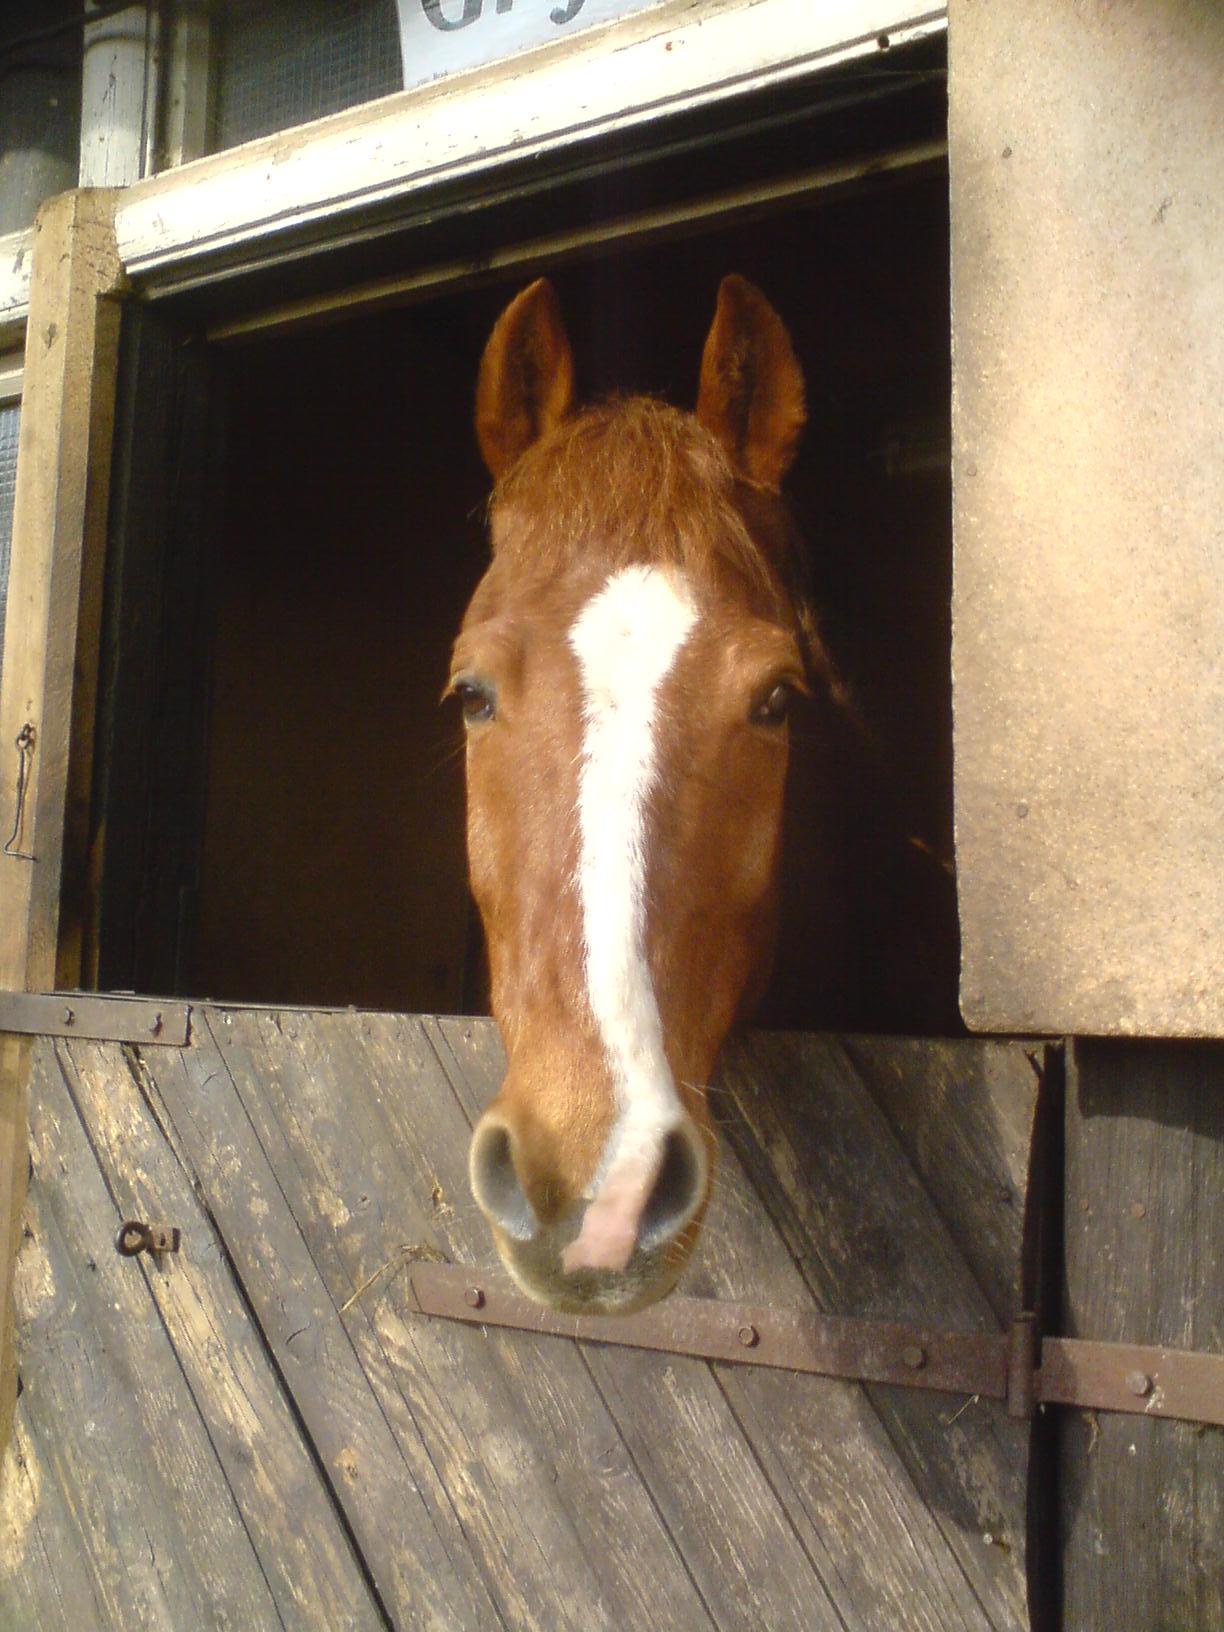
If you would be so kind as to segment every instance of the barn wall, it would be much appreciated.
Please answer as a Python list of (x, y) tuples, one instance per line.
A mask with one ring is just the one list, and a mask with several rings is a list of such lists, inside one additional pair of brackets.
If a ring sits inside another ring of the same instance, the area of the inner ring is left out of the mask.
[(478, 343), (453, 302), (413, 320), (352, 326), (345, 332), (230, 357), (224, 386), (231, 421), (228, 489), (220, 550), (203, 836), (194, 945), (184, 977), (187, 990), (295, 1002), (354, 1002), (393, 1008), (458, 1010), (462, 1005), (468, 912), (463, 840), (462, 727), (455, 711), (439, 705), (464, 601), (485, 563), (481, 505), (487, 488), (468, 422)]
[(1224, 467), (1218, 459), (1224, 409), (1224, 102), (1224, 10), (1203, 0), (1150, 0), (1069, 6), (1058, 0), (957, 0), (950, 21), (950, 140), (954, 338), (954, 680), (957, 839), (963, 938), (962, 1011), (972, 1027), (1002, 1031), (1216, 1035), (1224, 1034), (1224, 784), (1218, 772), (1224, 745)]

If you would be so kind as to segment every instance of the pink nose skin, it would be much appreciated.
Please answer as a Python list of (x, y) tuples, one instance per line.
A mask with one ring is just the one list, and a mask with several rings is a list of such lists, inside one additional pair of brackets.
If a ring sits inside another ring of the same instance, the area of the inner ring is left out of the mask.
[(660, 1160), (647, 1168), (640, 1166), (623, 1174), (611, 1173), (587, 1208), (579, 1235), (563, 1252), (561, 1261), (564, 1272), (599, 1269), (621, 1272), (626, 1268), (636, 1247), (643, 1213), (661, 1164)]

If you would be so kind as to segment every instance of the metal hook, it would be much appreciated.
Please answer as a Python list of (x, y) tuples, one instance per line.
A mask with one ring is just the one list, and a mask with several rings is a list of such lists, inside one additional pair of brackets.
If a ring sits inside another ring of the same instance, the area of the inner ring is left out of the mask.
[(138, 1220), (129, 1220), (122, 1223), (115, 1239), (116, 1250), (123, 1256), (134, 1257), (145, 1251), (155, 1254), (167, 1251), (179, 1252), (182, 1232), (176, 1227), (149, 1224)]
[(15, 801), (15, 811), (13, 831), (3, 847), (3, 854), (20, 859), (35, 860), (34, 855), (23, 851), (20, 846), (29, 777), (29, 769), (37, 739), (37, 734), (34, 725), (27, 721), (20, 730), (15, 740), (19, 756)]

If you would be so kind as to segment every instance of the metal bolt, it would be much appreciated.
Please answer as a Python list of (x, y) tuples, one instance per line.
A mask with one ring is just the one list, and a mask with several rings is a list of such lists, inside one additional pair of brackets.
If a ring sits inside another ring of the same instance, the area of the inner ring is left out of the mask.
[(754, 1325), (746, 1324), (738, 1329), (738, 1340), (741, 1345), (748, 1348), (756, 1346), (759, 1341), (759, 1334)]
[(155, 1036), (163, 1029), (163, 1021), (162, 1014), (159, 1012), (154, 1015), (153, 1019), (148, 1028), (149, 1032)]
[(916, 1344), (909, 1344), (902, 1349), (901, 1356), (903, 1363), (909, 1368), (915, 1370), (921, 1369), (926, 1363), (927, 1357), (924, 1349)]
[(66, 1007), (64, 1011), (64, 1018), (63, 1023), (67, 1026), (72, 1026), (75, 1022), (75, 1015), (74, 1010), (70, 1007)]
[(481, 1287), (473, 1286), (468, 1289), (465, 1294), (465, 1301), (470, 1308), (479, 1309), (483, 1307), (485, 1302), (485, 1295)]
[(1126, 1378), (1126, 1385), (1129, 1391), (1140, 1398), (1145, 1397), (1150, 1391), (1152, 1387), (1152, 1379), (1146, 1374), (1140, 1371), (1131, 1371)]

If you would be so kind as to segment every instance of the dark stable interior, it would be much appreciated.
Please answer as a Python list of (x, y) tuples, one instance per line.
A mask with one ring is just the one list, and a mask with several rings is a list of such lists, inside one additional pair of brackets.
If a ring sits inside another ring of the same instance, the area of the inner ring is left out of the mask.
[[(479, 934), (465, 884), (461, 724), (454, 705), (440, 706), (450, 644), (485, 561), (484, 508), (489, 486), (470, 425), (478, 358), (495, 317), (523, 279), (235, 348), (227, 355), (227, 487), (219, 555), (204, 828), (185, 989), (195, 995), (266, 1002), (480, 1012), (486, 1005)], [(771, 217), (556, 270), (584, 397), (643, 390), (689, 407), (720, 277), (733, 269), (758, 282), (788, 324), (807, 377), (809, 426), (787, 489), (808, 549), (812, 600), (859, 717), (854, 727), (818, 705), (796, 725), (781, 945), (762, 1020), (792, 1026), (930, 1032), (954, 1029), (957, 950), (951, 858), (949, 343), (946, 176), (932, 175), (818, 199)]]

